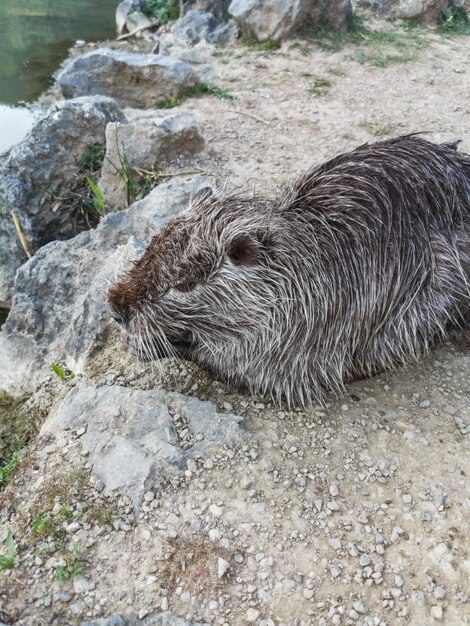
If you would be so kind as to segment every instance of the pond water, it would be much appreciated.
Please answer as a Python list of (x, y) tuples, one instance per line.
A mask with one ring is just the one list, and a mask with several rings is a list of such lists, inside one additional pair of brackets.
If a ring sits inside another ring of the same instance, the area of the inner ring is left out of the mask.
[(115, 11), (119, 0), (0, 0), (0, 153), (24, 137), (34, 121), (33, 114), (21, 104), (33, 101), (47, 88), (51, 81), (51, 75), (55, 72), (66, 55), (68, 48), (77, 40), (94, 41), (115, 37)]

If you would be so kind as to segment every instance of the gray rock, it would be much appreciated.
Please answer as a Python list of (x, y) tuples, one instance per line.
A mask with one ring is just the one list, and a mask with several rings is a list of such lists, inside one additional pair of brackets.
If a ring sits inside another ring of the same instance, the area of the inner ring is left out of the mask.
[(106, 130), (106, 153), (101, 174), (99, 186), (105, 197), (109, 208), (122, 208), (128, 206), (128, 192), (125, 173), (123, 169), (123, 162), (127, 163), (129, 167), (148, 171), (159, 170), (177, 157), (192, 155), (202, 150), (204, 146), (204, 141), (198, 130), (194, 119), (186, 114), (173, 114), (139, 118), (127, 123), (109, 123)]
[(77, 234), (77, 226), (71, 218), (64, 214), (65, 208), (54, 204), (54, 197), (60, 195), (60, 190), (75, 179), (79, 166), (80, 159), (88, 144), (104, 145), (107, 122), (125, 119), (115, 100), (98, 96), (77, 99), (56, 104), (37, 122), (25, 140), (10, 150), (0, 161), (0, 305), (11, 302), (15, 272), (26, 259), (11, 217), (11, 211), (15, 210), (30, 252), (34, 253), (38, 248), (52, 240), (69, 238)]
[(115, 97), (121, 102), (131, 106), (146, 108), (167, 100), (180, 97), (188, 90), (199, 84), (200, 80), (189, 64), (173, 58), (156, 54), (144, 54), (118, 51), (107, 48), (101, 48), (80, 56), (70, 62), (58, 76), (58, 83), (64, 97), (69, 98), (78, 96), (98, 94)]
[(122, 34), (126, 31), (130, 30), (127, 26), (127, 18), (135, 12), (140, 12), (142, 5), (142, 0), (124, 0), (120, 2), (116, 10), (116, 27), (118, 35)]
[(230, 17), (228, 11), (231, 0), (180, 0), (180, 5), (183, 15), (192, 10), (197, 10), (212, 13), (218, 20), (225, 20)]
[(16, 276), (15, 294), (9, 316), (0, 333), (0, 388), (15, 394), (33, 390), (50, 374), (50, 363), (65, 354), (69, 367), (75, 372), (80, 372), (86, 365), (90, 356), (106, 335), (108, 327), (106, 296), (106, 287), (128, 258), (139, 255), (154, 232), (171, 216), (183, 209), (195, 187), (204, 183), (199, 179), (192, 183), (173, 180), (156, 188), (143, 200), (134, 204), (126, 211), (109, 214), (95, 230), (85, 232), (70, 240), (54, 242), (40, 249), (34, 257), (20, 268)]
[[(240, 425), (242, 418), (228, 413), (218, 414), (216, 404), (160, 389), (146, 391), (116, 386), (101, 386), (78, 384), (68, 394), (60, 406), (49, 418), (41, 429), (41, 434), (54, 434), (60, 441), (63, 431), (86, 428), (86, 432), (80, 437), (80, 443), (89, 460), (98, 479), (103, 481), (107, 494), (115, 490), (132, 498), (135, 506), (139, 505), (151, 481), (165, 475), (168, 465), (175, 465), (182, 470), (186, 468), (188, 459), (207, 458), (212, 448), (225, 444), (231, 447), (238, 445), (242, 439), (244, 432)], [(187, 422), (187, 427), (192, 434), (204, 433), (204, 440), (195, 442), (191, 448), (184, 450), (180, 445), (171, 415), (170, 410), (183, 416)], [(124, 463), (123, 459), (132, 459), (132, 463)]]
[(252, 36), (259, 40), (265, 40), (271, 38), (278, 41), (289, 37), (293, 35), (306, 25), (315, 25), (327, 22), (333, 27), (338, 28), (344, 27), (347, 19), (351, 12), (351, 5), (350, 0), (296, 0), (289, 2), (282, 0), (233, 0), (229, 7), (229, 11), (244, 36)]
[(183, 43), (188, 46), (193, 46), (203, 41), (213, 45), (226, 45), (235, 42), (239, 36), (239, 31), (234, 21), (222, 22), (215, 17), (212, 13), (195, 10), (190, 10), (173, 25), (173, 35)]

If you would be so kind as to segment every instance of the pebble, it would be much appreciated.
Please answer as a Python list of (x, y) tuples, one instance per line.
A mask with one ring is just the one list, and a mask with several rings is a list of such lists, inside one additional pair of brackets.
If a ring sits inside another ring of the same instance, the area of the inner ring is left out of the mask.
[(420, 402), (419, 405), (420, 408), (429, 408), (431, 403), (430, 402), (429, 400), (424, 400)]
[(230, 564), (224, 559), (219, 557), (218, 560), (218, 578), (222, 578), (230, 568)]
[(442, 587), (438, 585), (434, 588), (434, 590), (433, 592), (436, 599), (443, 600), (446, 596), (446, 590)]
[(360, 565), (363, 567), (370, 565), (371, 561), (371, 559), (369, 555), (367, 554), (362, 554), (360, 558)]
[(216, 517), (220, 517), (221, 516), (223, 512), (223, 508), (218, 506), (215, 504), (211, 504), (209, 508), (210, 512)]
[(366, 614), (370, 611), (369, 610), (368, 606), (361, 600), (359, 600), (355, 602), (354, 601), (353, 608), (357, 613), (362, 614)]
[(303, 594), (304, 598), (308, 600), (312, 599), (314, 595), (314, 591), (310, 589), (304, 589)]
[(411, 595), (411, 599), (413, 603), (422, 606), (424, 606), (426, 602), (425, 601), (425, 597), (423, 592), (416, 590), (414, 591), (413, 591)]
[(396, 587), (400, 588), (403, 586), (404, 582), (404, 581), (401, 575), (396, 575), (395, 578), (395, 583)]
[(246, 613), (246, 620), (249, 622), (255, 622), (259, 616), (259, 611), (255, 609), (251, 608), (249, 608)]
[(164, 597), (161, 602), (161, 607), (162, 611), (167, 611), (169, 607), (169, 602), (167, 597)]
[(330, 494), (332, 497), (336, 497), (339, 495), (339, 491), (338, 486), (334, 483), (333, 482), (330, 486), (329, 490)]
[(334, 579), (341, 575), (342, 571), (342, 570), (341, 566), (337, 565), (333, 565), (331, 566), (330, 567), (330, 572)]
[(443, 610), (441, 606), (436, 605), (431, 607), (430, 612), (431, 615), (434, 619), (439, 621), (442, 620), (443, 614)]
[(340, 550), (341, 548), (341, 542), (339, 539), (335, 538), (329, 540), (329, 545), (335, 550)]

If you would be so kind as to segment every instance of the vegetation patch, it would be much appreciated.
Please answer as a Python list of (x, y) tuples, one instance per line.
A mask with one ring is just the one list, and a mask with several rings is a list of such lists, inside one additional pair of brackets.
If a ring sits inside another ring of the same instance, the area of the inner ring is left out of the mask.
[(316, 96), (325, 96), (329, 91), (333, 83), (328, 79), (324, 78), (318, 78), (309, 86), (308, 91)]
[(141, 11), (148, 16), (157, 20), (162, 24), (179, 18), (179, 4), (177, 0), (144, 0), (144, 2)]
[(469, 15), (464, 8), (449, 8), (442, 11), (438, 25), (438, 33), (448, 36), (455, 36), (470, 35), (470, 19)]
[(260, 41), (254, 37), (247, 37), (242, 39), (242, 43), (251, 48), (263, 52), (271, 52), (280, 49), (280, 42), (270, 37), (268, 39)]
[(182, 104), (187, 99), (200, 97), (206, 95), (210, 95), (221, 100), (226, 100), (232, 102), (234, 102), (238, 99), (227, 90), (211, 84), (200, 84), (188, 90), (187, 90), (179, 97), (174, 97), (168, 100), (162, 101), (153, 106), (157, 109), (166, 109), (173, 108)]
[(9, 309), (0, 307), (0, 328), (2, 327), (5, 322), (7, 318), (9, 313)]
[(88, 144), (79, 160), (79, 170), (74, 180), (65, 188), (57, 190), (54, 195), (54, 210), (60, 210), (64, 220), (69, 220), (75, 233), (95, 227), (106, 213), (106, 205), (104, 197), (97, 184), (99, 174), (104, 158), (104, 149), (98, 144)]
[(11, 531), (8, 531), (5, 539), (3, 543), (4, 543), (6, 550), (6, 554), (0, 554), (0, 570), (10, 569), (16, 566), (18, 560), (16, 548), (13, 535)]
[(19, 452), (26, 444), (29, 438), (29, 431), (22, 410), (21, 410), (27, 398), (15, 398), (0, 390), (0, 488), (4, 486), (16, 467), (19, 461)]
[(416, 58), (419, 50), (428, 45), (428, 41), (424, 36), (426, 30), (414, 23), (410, 25), (404, 21), (393, 21), (388, 28), (373, 29), (367, 26), (364, 18), (354, 13), (349, 20), (346, 29), (342, 30), (333, 29), (329, 25), (324, 24), (317, 27), (304, 29), (303, 33), (304, 37), (312, 42), (320, 49), (327, 52), (337, 52), (347, 46), (356, 46), (359, 50), (351, 57), (360, 63), (368, 63), (377, 67), (386, 67), (393, 63), (406, 62)]

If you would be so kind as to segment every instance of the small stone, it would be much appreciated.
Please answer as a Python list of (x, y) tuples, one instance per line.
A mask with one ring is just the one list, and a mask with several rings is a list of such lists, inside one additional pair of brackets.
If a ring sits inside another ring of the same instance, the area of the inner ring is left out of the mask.
[(219, 557), (218, 560), (218, 578), (222, 578), (230, 568), (230, 564), (224, 559)]
[(169, 602), (167, 597), (164, 597), (161, 602), (161, 607), (162, 611), (167, 611), (169, 607)]
[(151, 491), (149, 491), (144, 494), (144, 501), (146, 502), (150, 502), (154, 500), (155, 498), (155, 493)]
[(329, 540), (329, 545), (335, 550), (340, 550), (341, 548), (341, 541), (337, 538), (333, 538)]
[(314, 502), (314, 504), (318, 512), (321, 512), (323, 504), (322, 501), (322, 499), (315, 499)]
[(66, 531), (68, 534), (72, 534), (79, 530), (80, 528), (80, 524), (77, 522), (73, 522), (66, 526)]
[(406, 504), (410, 504), (412, 501), (412, 496), (409, 494), (403, 494), (402, 497), (403, 502)]
[(333, 565), (331, 566), (330, 567), (330, 572), (334, 579), (341, 575), (342, 571), (342, 570), (341, 566), (337, 565)]
[(411, 595), (411, 599), (413, 603), (422, 606), (424, 606), (426, 602), (425, 601), (425, 597), (423, 592), (416, 590), (414, 590)]
[(339, 495), (339, 491), (338, 486), (334, 483), (333, 482), (330, 486), (329, 490), (330, 494), (332, 497), (336, 497)]
[(368, 607), (362, 600), (358, 600), (353, 604), (353, 608), (357, 613), (362, 614), (366, 614), (370, 611)]
[(433, 594), (434, 593), (435, 598), (439, 600), (443, 600), (446, 596), (446, 590), (442, 587), (438, 585), (434, 588)]
[(431, 403), (430, 402), (429, 400), (424, 400), (420, 402), (419, 405), (420, 408), (429, 408)]
[(431, 615), (434, 619), (439, 621), (442, 620), (443, 614), (443, 610), (441, 606), (436, 605), (431, 607), (430, 612)]
[(404, 534), (404, 530), (402, 528), (398, 527), (394, 527), (392, 530), (391, 537), (391, 541), (395, 544), (399, 543), (400, 541), (401, 536)]
[(340, 507), (339, 508), (339, 504), (335, 501), (331, 501), (326, 504), (327, 508), (331, 511), (338, 511)]
[(259, 611), (255, 610), (257, 609), (249, 608), (246, 613), (246, 620), (249, 622), (255, 622), (257, 619), (259, 615)]
[(395, 583), (396, 587), (400, 588), (403, 586), (404, 582), (404, 581), (401, 575), (396, 575), (395, 578)]
[(215, 504), (211, 504), (209, 508), (210, 511), (212, 515), (216, 516), (214, 517), (219, 517), (221, 516), (223, 512), (223, 508), (218, 506)]
[(88, 592), (90, 588), (90, 583), (84, 576), (78, 575), (77, 576), (73, 578), (73, 584), (74, 590), (76, 594), (82, 594)]
[(314, 591), (310, 589), (304, 589), (303, 594), (304, 598), (308, 600), (312, 599), (314, 595)]
[(209, 530), (208, 535), (210, 540), (214, 542), (215, 542), (220, 540), (220, 531), (218, 530), (219, 529), (213, 528)]
[(360, 558), (360, 564), (362, 567), (366, 567), (371, 564), (371, 559), (369, 555), (367, 554), (362, 554)]

